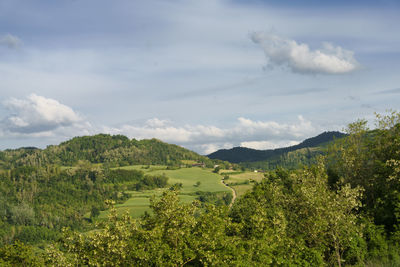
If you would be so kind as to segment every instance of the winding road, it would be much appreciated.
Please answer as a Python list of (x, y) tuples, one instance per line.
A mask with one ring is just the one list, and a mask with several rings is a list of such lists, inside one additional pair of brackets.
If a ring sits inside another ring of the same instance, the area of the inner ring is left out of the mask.
[(237, 197), (236, 192), (233, 188), (229, 186), (225, 183), (224, 179), (221, 179), (221, 182), (223, 185), (231, 190), (232, 190), (232, 195), (233, 195), (231, 203), (229, 204), (229, 208), (231, 208), (236, 198)]

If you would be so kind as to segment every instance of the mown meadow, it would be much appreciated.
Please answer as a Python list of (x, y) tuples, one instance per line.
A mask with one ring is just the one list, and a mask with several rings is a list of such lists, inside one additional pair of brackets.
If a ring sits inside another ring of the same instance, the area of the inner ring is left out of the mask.
[[(121, 167), (118, 169), (129, 170), (140, 170), (150, 175), (165, 175), (168, 179), (168, 184), (171, 186), (178, 185), (179, 189), (179, 199), (184, 203), (189, 203), (199, 198), (199, 194), (195, 192), (228, 193), (231, 191), (221, 183), (222, 176), (212, 172), (212, 169), (208, 168), (193, 167), (187, 168), (185, 167), (171, 170), (162, 165), (134, 165)], [(118, 214), (122, 214), (128, 212), (132, 217), (136, 218), (142, 216), (146, 211), (150, 213), (150, 200), (152, 197), (159, 198), (162, 194), (162, 192), (170, 188), (155, 188), (155, 189), (139, 191), (127, 191), (131, 196), (128, 200), (123, 203), (115, 205), (116, 210)], [(107, 217), (109, 213), (109, 210), (105, 210), (100, 213), (99, 219), (103, 219)]]

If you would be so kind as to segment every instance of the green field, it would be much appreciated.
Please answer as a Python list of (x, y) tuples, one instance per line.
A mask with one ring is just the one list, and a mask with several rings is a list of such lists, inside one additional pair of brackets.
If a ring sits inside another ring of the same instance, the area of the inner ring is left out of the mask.
[(166, 170), (167, 168), (167, 166), (161, 165), (134, 165), (130, 166), (127, 166), (115, 168), (112, 169), (118, 169), (133, 170), (131, 169), (140, 170), (144, 172), (147, 173), (159, 170)]
[(264, 177), (264, 173), (258, 172), (257, 173), (253, 172), (243, 172), (243, 173), (231, 175), (228, 173), (225, 174), (229, 176), (229, 179), (227, 180), (226, 181), (228, 185), (234, 183), (244, 183), (242, 182), (253, 180), (258, 182), (262, 180)]
[[(187, 168), (182, 168), (175, 170), (167, 170), (165, 166), (159, 166), (135, 165), (131, 166), (121, 167), (121, 169), (134, 169), (141, 170), (149, 174), (165, 174), (168, 178), (168, 184), (172, 185), (176, 183), (182, 183), (182, 187), (179, 196), (184, 203), (192, 202), (197, 197), (193, 195), (189, 195), (197, 191), (212, 192), (231, 192), (229, 188), (225, 187), (221, 182), (222, 177), (218, 174), (212, 173), (212, 169), (205, 169), (197, 167)], [(127, 212), (133, 217), (138, 217), (144, 214), (145, 211), (150, 211), (149, 205), (151, 196), (160, 196), (165, 189), (159, 189), (140, 191), (130, 191), (132, 197), (122, 204), (116, 205), (117, 213), (120, 214)], [(109, 211), (102, 211), (99, 217), (101, 219), (107, 217)], [(200, 182), (199, 186), (193, 186), (198, 182)]]
[(235, 190), (237, 197), (239, 197), (243, 195), (247, 192), (251, 190), (253, 186), (253, 184), (251, 183), (249, 184), (243, 184), (234, 186), (230, 186)]
[(236, 192), (237, 197), (239, 197), (248, 191), (252, 189), (253, 185), (253, 181), (260, 182), (264, 177), (264, 173), (258, 172), (257, 173), (253, 172), (246, 172), (235, 174), (229, 174), (229, 172), (225, 172), (222, 174), (230, 176), (229, 177), (229, 179), (225, 181), (227, 185), (233, 188)]
[[(156, 174), (160, 174), (164, 173), (169, 178), (168, 182), (169, 184), (182, 183), (181, 194), (193, 193), (197, 191), (213, 192), (230, 191), (226, 187), (222, 185), (221, 181), (222, 177), (219, 175), (211, 172), (211, 169), (204, 169), (197, 167), (193, 167), (191, 168), (183, 168), (176, 170), (163, 170), (153, 171), (152, 173)], [(200, 186), (195, 187), (196, 182), (200, 182)]]

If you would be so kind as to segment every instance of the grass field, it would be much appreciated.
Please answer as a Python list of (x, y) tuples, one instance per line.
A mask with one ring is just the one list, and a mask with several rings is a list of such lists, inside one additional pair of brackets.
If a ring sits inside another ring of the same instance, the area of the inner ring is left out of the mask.
[(147, 173), (160, 170), (166, 170), (167, 168), (167, 166), (161, 165), (134, 165), (130, 166), (127, 166), (115, 168), (112, 169), (121, 169), (130, 170), (134, 169), (136, 170), (140, 170), (146, 173)]
[[(165, 174), (168, 178), (168, 184), (172, 185), (176, 183), (182, 183), (182, 187), (179, 196), (182, 202), (190, 203), (197, 197), (195, 196), (187, 195), (197, 191), (214, 192), (230, 192), (230, 189), (222, 185), (221, 180), (223, 176), (213, 173), (211, 169), (204, 169), (197, 167), (187, 168), (183, 168), (175, 170), (167, 170), (165, 166), (158, 166), (136, 165), (132, 166), (121, 167), (121, 169), (137, 169), (149, 174)], [(135, 191), (131, 191), (132, 197), (122, 204), (116, 205), (117, 213), (120, 214), (127, 212), (133, 217), (138, 217), (142, 215), (147, 211), (150, 211), (149, 205), (151, 196), (159, 197), (165, 189), (153, 189), (155, 190)], [(98, 219), (106, 218), (108, 214), (108, 211), (102, 211)], [(193, 186), (198, 182), (200, 182), (199, 186)]]
[(190, 165), (198, 163), (197, 161), (193, 160), (181, 160), (182, 164)]
[(234, 186), (230, 186), (235, 190), (237, 197), (239, 197), (243, 195), (247, 192), (251, 190), (253, 186), (252, 182), (251, 184), (243, 184)]
[(243, 173), (231, 175), (227, 174), (229, 177), (228, 181), (227, 179), (226, 181), (228, 185), (232, 183), (241, 183), (247, 181), (254, 180), (258, 182), (262, 180), (264, 177), (264, 173), (256, 172), (258, 173), (252, 172), (245, 172)]
[[(204, 169), (197, 167), (193, 167), (191, 168), (183, 168), (175, 170), (163, 170), (153, 171), (152, 173), (156, 174), (160, 174), (164, 173), (169, 178), (168, 182), (169, 184), (182, 183), (182, 187), (181, 192), (183, 194), (192, 193), (198, 191), (213, 192), (230, 191), (220, 183), (222, 177), (219, 175), (211, 172), (211, 169)], [(200, 182), (200, 186), (195, 187), (196, 182)]]
[(228, 175), (229, 179), (225, 181), (227, 185), (231, 187), (236, 191), (237, 197), (239, 197), (248, 191), (253, 187), (253, 183), (250, 181), (253, 180), (257, 182), (261, 181), (264, 177), (264, 173), (256, 172), (258, 173), (252, 172), (242, 172), (244, 173), (235, 174), (223, 173), (224, 175)]

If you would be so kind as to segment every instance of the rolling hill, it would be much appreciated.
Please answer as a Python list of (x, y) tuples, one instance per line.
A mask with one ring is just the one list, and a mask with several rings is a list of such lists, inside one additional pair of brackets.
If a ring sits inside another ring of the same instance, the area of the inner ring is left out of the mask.
[(168, 144), (156, 139), (142, 140), (130, 139), (123, 135), (119, 135), (97, 134), (99, 135), (76, 137), (71, 139), (58, 145), (53, 145), (49, 146), (45, 149), (40, 149), (32, 147), (0, 151), (0, 166), (7, 167), (7, 165), (18, 166), (43, 166), (49, 164), (55, 164), (65, 166), (72, 166), (81, 160), (86, 160), (92, 163), (102, 163), (112, 167), (140, 164), (180, 165), (183, 161), (188, 160), (205, 163), (206, 165), (213, 166), (212, 160), (206, 157), (184, 148), (173, 144)]

